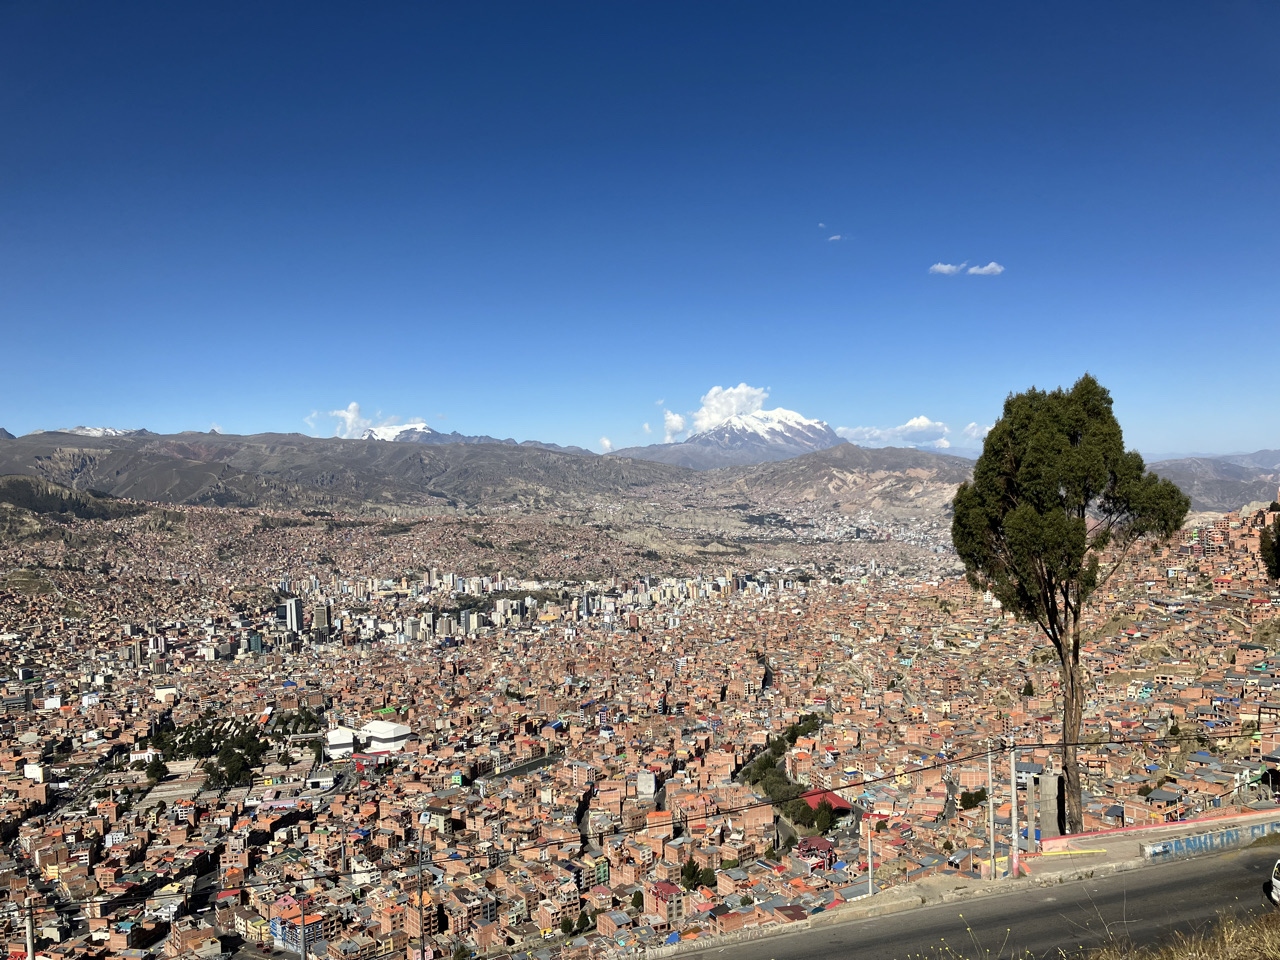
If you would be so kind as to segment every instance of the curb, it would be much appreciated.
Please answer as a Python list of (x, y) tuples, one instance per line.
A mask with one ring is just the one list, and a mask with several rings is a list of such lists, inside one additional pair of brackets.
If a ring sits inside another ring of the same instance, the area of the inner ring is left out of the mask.
[[(1027, 875), (1011, 883), (1008, 879), (990, 880), (965, 880), (971, 885), (929, 896), (912, 890), (913, 885), (896, 886), (881, 892), (865, 903), (851, 902), (842, 907), (820, 913), (791, 924), (758, 928), (760, 932), (740, 941), (733, 934), (690, 942), (687, 946), (672, 945), (663, 953), (661, 947), (643, 949), (631, 955), (639, 960), (647, 960), (701, 953), (709, 949), (722, 949), (740, 942), (779, 937), (816, 928), (869, 920), (926, 906), (1020, 893), (1032, 888), (1039, 888), (1109, 876), (1174, 861), (1150, 860), (1140, 856), (1112, 861), (1101, 861), (1047, 873)], [(1186, 834), (1204, 822), (1183, 821), (1154, 828), (1159, 831)], [(1217, 820), (1244, 820), (1243, 826), (1249, 826), (1255, 818), (1276, 817), (1276, 811), (1260, 811), (1237, 817), (1213, 818)], [(1225, 849), (1205, 852), (1213, 854), (1231, 852)], [(1247, 849), (1244, 843), (1235, 850)]]

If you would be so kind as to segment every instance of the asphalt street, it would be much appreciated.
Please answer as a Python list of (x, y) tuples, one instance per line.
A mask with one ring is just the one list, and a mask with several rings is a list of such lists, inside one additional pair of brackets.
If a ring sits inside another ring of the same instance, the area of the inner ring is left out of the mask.
[(1262, 888), (1280, 851), (1272, 847), (1143, 868), (1105, 878), (1043, 887), (1023, 884), (1017, 893), (926, 906), (879, 918), (832, 924), (790, 934), (698, 951), (698, 960), (712, 960), (725, 953), (727, 960), (906, 960), (912, 958), (1056, 957), (1116, 941), (1144, 945), (1158, 943), (1181, 931), (1206, 928), (1225, 910), (1240, 915), (1266, 911)]

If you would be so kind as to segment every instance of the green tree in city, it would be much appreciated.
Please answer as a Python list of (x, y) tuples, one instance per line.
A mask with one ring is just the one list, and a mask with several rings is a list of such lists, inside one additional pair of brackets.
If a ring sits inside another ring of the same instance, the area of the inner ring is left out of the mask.
[(1271, 527), (1264, 527), (1260, 535), (1260, 552), (1263, 563), (1269, 577), (1276, 580), (1280, 580), (1280, 516), (1276, 516)]
[(823, 799), (819, 805), (815, 814), (815, 820), (814, 825), (820, 832), (824, 834), (829, 831), (834, 821), (834, 810), (829, 800)]
[(682, 866), (681, 875), (682, 886), (686, 889), (692, 889), (697, 885), (699, 872), (698, 864), (691, 858)]
[(962, 810), (968, 810), (975, 809), (987, 800), (987, 791), (984, 786), (977, 791), (962, 791), (960, 794), (959, 805)]
[(1067, 832), (1076, 833), (1083, 829), (1080, 769), (1076, 757), (1086, 692), (1080, 661), (1082, 617), (1093, 595), (1127, 562), (1135, 545), (1145, 537), (1168, 538), (1182, 526), (1191, 502), (1173, 483), (1146, 471), (1141, 454), (1124, 449), (1122, 430), (1112, 410), (1111, 395), (1087, 373), (1069, 391), (1033, 389), (1007, 397), (1002, 415), (988, 433), (971, 482), (962, 483), (955, 496), (952, 538), (972, 587), (989, 590), (1011, 614), (1038, 625), (1058, 656), (1064, 704), (1062, 751)]
[(644, 895), (642, 890), (637, 889), (633, 894), (631, 902), (634, 909), (639, 910), (643, 909), (644, 903)]
[(574, 922), (567, 914), (561, 918), (560, 925), (560, 930), (564, 936), (568, 936), (572, 934), (574, 929)]
[(148, 781), (154, 784), (162, 780), (168, 775), (169, 771), (166, 765), (160, 755), (156, 754), (151, 759), (147, 765), (145, 771)]

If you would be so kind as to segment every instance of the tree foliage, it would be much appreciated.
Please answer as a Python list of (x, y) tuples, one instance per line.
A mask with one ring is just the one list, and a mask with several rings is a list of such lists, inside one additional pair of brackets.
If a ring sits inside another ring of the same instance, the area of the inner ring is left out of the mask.
[(685, 889), (691, 889), (696, 885), (699, 872), (699, 868), (696, 862), (691, 858), (684, 863), (681, 872), (681, 882)]
[(824, 798), (819, 805), (815, 813), (815, 821), (814, 826), (823, 834), (830, 830), (835, 818), (832, 804)]
[(1264, 527), (1260, 536), (1260, 552), (1263, 563), (1269, 577), (1276, 580), (1280, 580), (1280, 516), (1276, 516), (1271, 527)]
[(1147, 472), (1140, 453), (1124, 450), (1122, 430), (1114, 415), (1110, 393), (1087, 373), (1069, 390), (1030, 390), (1007, 398), (1000, 418), (987, 435), (972, 481), (962, 484), (954, 497), (953, 542), (974, 588), (989, 590), (1008, 612), (1039, 625), (1057, 654), (1060, 663), (1064, 701), (1063, 759), (1068, 829), (1074, 833), (1082, 828), (1080, 781), (1075, 756), (1084, 702), (1083, 676), (1079, 664), (1081, 615), (1092, 597), (1125, 562), (1134, 546), (1146, 536), (1168, 537), (1181, 527), (1191, 502), (1174, 484)]
[(961, 810), (968, 810), (975, 809), (987, 800), (988, 796), (986, 788), (983, 787), (976, 791), (962, 791), (960, 794), (959, 802)]

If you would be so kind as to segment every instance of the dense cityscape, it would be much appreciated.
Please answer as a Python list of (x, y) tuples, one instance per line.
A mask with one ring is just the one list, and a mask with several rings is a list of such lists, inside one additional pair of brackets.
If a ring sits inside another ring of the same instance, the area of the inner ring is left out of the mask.
[[(139, 505), (130, 517), (61, 520), (51, 532), (0, 546), (0, 619), (12, 670), (3, 690), (5, 922), (11, 950), (22, 951), (28, 914), (41, 957), (260, 956), (278, 948), (336, 960), (480, 956), (614, 957), (753, 928), (779, 927), (930, 876), (991, 877), (1008, 872), (1015, 814), (1023, 871), (1034, 872), (1039, 842), (1055, 835), (1061, 717), (1057, 665), (1040, 635), (965, 582), (943, 540), (916, 548), (911, 563), (832, 557), (777, 566), (742, 566), (743, 557), (666, 577), (606, 528), (554, 528), (533, 519), (429, 518), (407, 522), (212, 508)], [(1280, 600), (1259, 557), (1261, 535), (1279, 516), (1274, 506), (1196, 526), (1146, 552), (1093, 606), (1083, 655), (1089, 686), (1083, 750), (1086, 831), (1147, 824), (1271, 803), (1260, 776), (1280, 746), (1271, 689), (1280, 670)], [(1017, 809), (1010, 809), (1008, 744), (1017, 746)]]

